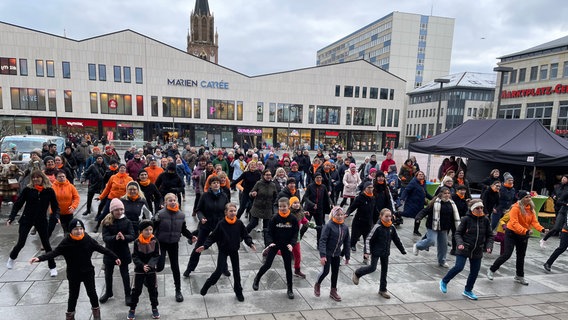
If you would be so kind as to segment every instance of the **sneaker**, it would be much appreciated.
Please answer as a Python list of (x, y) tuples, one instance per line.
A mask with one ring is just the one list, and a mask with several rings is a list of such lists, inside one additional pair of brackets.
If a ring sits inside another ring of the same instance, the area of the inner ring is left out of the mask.
[(546, 262), (543, 266), (544, 268), (547, 272), (551, 272), (551, 266), (547, 263)]
[(306, 277), (306, 275), (298, 268), (299, 269), (295, 269), (294, 274), (296, 276), (300, 278), (305, 279)]
[(416, 244), (414, 244), (412, 250), (413, 254), (416, 256), (418, 256), (419, 252), (419, 251)]
[(15, 260), (10, 258), (9, 258), (6, 264), (7, 268), (9, 269), (13, 269)]
[(449, 268), (449, 264), (446, 262), (442, 262), (444, 263), (439, 264), (439, 266), (445, 268)]
[(494, 278), (494, 272), (492, 272), (489, 268), (487, 272), (487, 277), (489, 280), (493, 280)]
[(445, 283), (442, 279), (439, 284), (440, 291), (445, 294), (446, 292), (447, 294), (447, 283)]
[(81, 215), (85, 216), (90, 215), (91, 212), (90, 211), (86, 211)]
[(422, 235), (420, 232), (416, 231), (412, 233), (414, 234), (412, 235), (419, 237), (423, 236)]
[(156, 309), (152, 309), (152, 319), (160, 319), (160, 314), (157, 308)]
[(287, 291), (287, 295), (288, 299), (294, 299), (294, 293), (292, 289), (290, 289)]
[(184, 298), (181, 292), (181, 290), (176, 290), (175, 294), (175, 298), (176, 302), (183, 302), (184, 300)]
[(528, 286), (529, 284), (524, 278), (524, 277), (515, 276), (514, 279), (515, 282), (523, 285)]
[(546, 244), (546, 240), (542, 239), (539, 241), (539, 243), (541, 248), (544, 249), (547, 247)]
[(379, 291), (379, 295), (386, 299), (390, 299), (391, 298), (390, 293), (389, 295), (387, 291)]
[(135, 320), (135, 310), (129, 310), (127, 318), (127, 320)]
[(355, 285), (358, 285), (359, 283), (359, 277), (355, 274), (357, 273), (353, 272), (352, 279), (352, 280)]
[(229, 277), (231, 276), (231, 274), (229, 270), (228, 269), (224, 271), (223, 274), (224, 276)]
[(356, 252), (356, 247), (354, 246), (352, 246), (351, 249), (352, 252)]
[(467, 291), (463, 290), (465, 291), (461, 294), (464, 296), (472, 300), (478, 300), (478, 297), (471, 291)]
[(190, 277), (190, 273), (192, 272), (186, 269), (183, 274), (183, 277), (188, 278)]
[(243, 294), (242, 293), (241, 291), (240, 293), (236, 293), (237, 300), (240, 302), (243, 302), (245, 299)]
[(51, 269), (50, 270), (50, 276), (53, 277), (57, 277), (58, 273), (57, 269), (55, 268)]

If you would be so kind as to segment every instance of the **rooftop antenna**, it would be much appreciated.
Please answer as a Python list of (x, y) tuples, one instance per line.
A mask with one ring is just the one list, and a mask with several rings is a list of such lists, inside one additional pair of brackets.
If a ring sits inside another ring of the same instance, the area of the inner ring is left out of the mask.
[(66, 29), (64, 29), (64, 36), (66, 39)]
[(434, 0), (432, 0), (431, 7), (431, 11), (430, 16), (433, 16), (433, 12)]

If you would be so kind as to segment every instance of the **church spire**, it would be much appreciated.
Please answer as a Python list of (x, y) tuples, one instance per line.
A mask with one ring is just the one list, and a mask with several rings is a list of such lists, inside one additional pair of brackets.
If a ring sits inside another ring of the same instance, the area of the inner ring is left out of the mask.
[(208, 2), (207, 0), (196, 0), (195, 8), (194, 10), (194, 14), (200, 16), (208, 16), (212, 15), (210, 13)]
[(196, 0), (194, 9), (190, 16), (190, 31), (187, 37), (187, 51), (188, 53), (203, 59), (216, 63), (218, 63), (218, 35), (214, 26), (214, 18), (210, 12), (208, 2), (207, 0)]

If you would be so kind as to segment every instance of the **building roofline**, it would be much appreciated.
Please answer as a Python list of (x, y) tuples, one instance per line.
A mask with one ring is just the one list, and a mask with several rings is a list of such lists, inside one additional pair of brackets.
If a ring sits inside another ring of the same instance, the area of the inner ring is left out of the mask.
[(527, 54), (534, 53), (541, 51), (549, 50), (557, 48), (564, 47), (568, 46), (568, 36), (565, 36), (530, 48), (514, 53), (505, 55), (497, 58), (498, 59), (503, 59), (510, 58)]

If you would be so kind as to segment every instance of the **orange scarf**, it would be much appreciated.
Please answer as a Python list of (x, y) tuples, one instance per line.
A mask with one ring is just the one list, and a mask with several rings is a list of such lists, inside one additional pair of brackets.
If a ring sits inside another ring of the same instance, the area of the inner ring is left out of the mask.
[(71, 233), (69, 234), (71, 238), (72, 239), (76, 241), (79, 241), (83, 239), (85, 234), (86, 233), (84, 233), (79, 236), (75, 236)]
[(138, 239), (140, 243), (145, 245), (149, 244), (154, 236), (152, 233), (148, 238), (143, 237), (143, 235), (144, 234), (140, 233)]
[(364, 194), (369, 197), (373, 197), (373, 193), (371, 192), (372, 193), (368, 193), (365, 189)]
[(388, 222), (384, 221), (386, 220), (381, 219), (381, 223), (386, 227), (388, 228), (391, 227), (393, 222), (392, 221), (392, 220)]
[(139, 185), (144, 186), (145, 186), (145, 187), (149, 185), (151, 181), (148, 179), (144, 181), (139, 181), (139, 183), (138, 181)]
[(382, 185), (385, 184), (384, 180), (382, 181), (377, 181), (377, 185), (378, 184)]
[(294, 196), (296, 192), (296, 190), (294, 187), (293, 189), (289, 189), (290, 192), (292, 196)]
[(322, 182), (320, 181), (314, 181), (317, 186), (318, 184), (318, 186), (322, 184)]
[(174, 212), (178, 212), (179, 210), (179, 204), (175, 203), (177, 204), (172, 208), (169, 206), (167, 206), (167, 209)]
[(458, 184), (463, 185), (465, 185), (464, 180), (464, 179), (457, 178), (457, 180)]
[(290, 214), (290, 210), (285, 211), (287, 212), (282, 212), (280, 211), (278, 212), (281, 217), (283, 218), (287, 218)]
[(417, 181), (421, 184), (419, 185), (424, 185), (425, 181), (423, 180), (419, 180)]
[(59, 169), (63, 168), (63, 164), (60, 164), (55, 166), (57, 167), (55, 168)]
[(332, 216), (332, 221), (335, 223), (339, 225), (343, 224), (345, 220), (340, 221), (336, 220), (335, 215), (333, 218)]
[(479, 210), (480, 213), (475, 213), (479, 211), (478, 210), (474, 210), (472, 211), (471, 211), (474, 216), (479, 217), (480, 217), (484, 216), (484, 212), (483, 210)]
[(120, 172), (116, 174), (116, 177), (122, 179), (123, 179), (127, 176), (129, 175), (126, 173), (120, 173)]
[(114, 164), (113, 165), (109, 165), (109, 169), (112, 171), (116, 171), (118, 169), (118, 165)]
[(237, 219), (237, 217), (236, 216), (232, 218), (232, 219), (227, 216), (225, 216), (225, 221), (229, 224), (231, 225), (236, 223)]
[(312, 165), (313, 169), (313, 173), (317, 173), (316, 172), (320, 165), (316, 165), (314, 164)]
[(41, 193), (44, 189), (44, 187), (40, 185), (34, 185), (34, 187), (37, 191)]
[(456, 194), (460, 199), (464, 199), (465, 198), (465, 194), (463, 195), (456, 193)]
[(503, 186), (508, 188), (512, 188), (513, 187), (513, 183), (504, 183)]
[(140, 197), (138, 194), (134, 196), (128, 196), (129, 199), (133, 201), (135, 201)]

